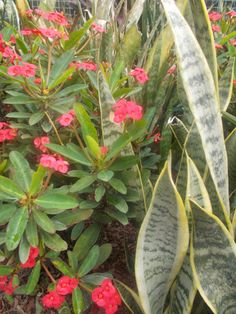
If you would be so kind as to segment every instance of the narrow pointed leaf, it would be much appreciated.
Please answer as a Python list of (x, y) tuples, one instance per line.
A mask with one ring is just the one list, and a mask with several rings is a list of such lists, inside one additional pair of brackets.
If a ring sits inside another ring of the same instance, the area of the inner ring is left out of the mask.
[(65, 209), (63, 210), (74, 208), (78, 206), (78, 201), (74, 198), (68, 195), (64, 195), (56, 193), (50, 192), (46, 192), (48, 193), (43, 194), (40, 196), (35, 200), (35, 204), (43, 208), (50, 209), (56, 208), (57, 209)]
[(24, 196), (24, 192), (11, 180), (2, 176), (0, 176), (0, 191), (4, 193), (17, 199), (19, 199), (23, 197)]
[(219, 108), (219, 103), (215, 87), (213, 78), (206, 60), (202, 51), (197, 41), (187, 23), (177, 8), (173, 0), (162, 0), (166, 15), (174, 36), (177, 53), (179, 61), (179, 65), (185, 91), (188, 99), (189, 105), (195, 119), (198, 130), (202, 141), (203, 147), (207, 162), (210, 171), (217, 190), (228, 212), (229, 212), (228, 185), (228, 175), (226, 149), (225, 148), (222, 123)]
[(219, 93), (221, 109), (223, 111), (227, 111), (228, 106), (229, 106), (232, 94), (233, 89), (234, 69), (235, 60), (233, 57), (228, 63), (226, 68), (219, 82)]
[(87, 255), (82, 262), (79, 268), (78, 273), (79, 277), (82, 277), (89, 273), (96, 265), (99, 257), (99, 247), (98, 245), (94, 245), (90, 250)]
[(43, 182), (43, 180), (47, 172), (47, 171), (43, 166), (39, 165), (37, 170), (33, 173), (32, 180), (29, 189), (29, 193), (32, 195), (34, 195), (38, 193), (41, 189)]
[(68, 245), (67, 244), (58, 234), (49, 234), (46, 232), (41, 231), (42, 238), (44, 242), (47, 247), (54, 251), (59, 252), (66, 250), (67, 250)]
[(165, 165), (154, 188), (153, 197), (151, 204), (145, 217), (139, 233), (137, 247), (135, 263), (135, 274), (141, 303), (144, 309), (145, 313), (162, 313), (164, 309), (165, 301), (169, 290), (182, 264), (187, 250), (189, 237), (188, 230), (188, 223), (183, 203), (180, 196), (177, 191), (172, 180), (170, 170), (171, 166), (169, 160)]
[(38, 261), (32, 270), (32, 271), (29, 277), (25, 287), (26, 291), (26, 294), (32, 294), (34, 291), (38, 283), (40, 276), (41, 266), (40, 261)]
[(38, 210), (34, 210), (33, 213), (33, 215), (34, 219), (38, 226), (47, 232), (51, 234), (55, 233), (56, 231), (53, 221), (43, 212)]

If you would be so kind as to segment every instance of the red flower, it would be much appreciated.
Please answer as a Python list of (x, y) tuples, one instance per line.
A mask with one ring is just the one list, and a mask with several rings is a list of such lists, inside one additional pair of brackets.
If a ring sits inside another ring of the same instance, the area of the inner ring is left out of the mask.
[(55, 169), (57, 160), (56, 159), (54, 156), (47, 154), (42, 154), (41, 158), (40, 159), (40, 163), (43, 167), (53, 169)]
[(0, 290), (4, 291), (6, 284), (7, 286), (8, 277), (6, 276), (0, 276)]
[(106, 155), (108, 151), (108, 147), (104, 146), (100, 147), (101, 154), (104, 156)]
[(212, 28), (213, 32), (221, 32), (221, 30), (220, 26), (216, 25), (212, 25)]
[(34, 83), (38, 85), (41, 84), (41, 78), (35, 78)]
[(114, 295), (115, 294), (117, 290), (116, 289), (113, 285), (111, 280), (110, 279), (107, 279), (103, 280), (103, 281), (101, 285), (102, 290), (103, 288), (103, 292), (106, 297), (110, 297)]
[(223, 46), (217, 43), (215, 43), (215, 48), (218, 49), (223, 49)]
[(67, 276), (62, 276), (58, 281), (56, 287), (56, 292), (61, 295), (64, 295), (71, 294), (75, 288), (76, 288), (78, 284), (78, 280), (75, 278), (71, 278)]
[(221, 19), (222, 18), (222, 14), (218, 12), (214, 11), (208, 14), (209, 15), (209, 19), (214, 22), (215, 22)]
[(149, 79), (147, 74), (143, 68), (139, 68), (137, 67), (129, 73), (129, 75), (134, 77), (140, 84), (143, 84), (149, 80), (147, 79)]
[(39, 149), (43, 152), (46, 153), (48, 151), (47, 147), (43, 146), (46, 144), (50, 143), (50, 140), (48, 136), (45, 136), (41, 137), (36, 137), (34, 140), (34, 146)]
[(232, 39), (231, 38), (230, 43), (235, 46), (236, 44), (236, 39)]
[(4, 291), (7, 295), (11, 295), (13, 294), (16, 287), (14, 286), (13, 285), (13, 276), (9, 281), (7, 285), (5, 286)]
[(53, 308), (57, 309), (61, 307), (61, 306), (65, 300), (65, 296), (60, 295), (54, 290), (43, 296), (42, 301), (44, 307), (49, 308)]
[(92, 301), (96, 303), (99, 307), (105, 307), (107, 303), (107, 301), (106, 297), (104, 293), (104, 290), (100, 287), (95, 288), (92, 292)]
[(236, 11), (230, 11), (225, 14), (231, 17), (236, 17)]
[(125, 118), (130, 118), (134, 120), (138, 120), (142, 119), (142, 110), (143, 110), (142, 106), (138, 105), (134, 102), (132, 101), (128, 101), (125, 99), (120, 99), (120, 100), (116, 102), (117, 103), (113, 106), (114, 112), (114, 116), (113, 121), (116, 123), (120, 123), (127, 119)]
[(66, 161), (62, 159), (60, 159), (56, 161), (55, 170), (61, 173), (67, 173), (69, 169), (69, 163)]
[(39, 248), (35, 247), (30, 247), (29, 257), (28, 258), (26, 262), (20, 264), (21, 268), (32, 268), (34, 267), (36, 263), (35, 259), (38, 257), (39, 253)]
[(96, 71), (97, 70), (97, 66), (94, 62), (90, 61), (85, 61), (87, 62), (72, 62), (70, 65), (70, 67), (75, 67), (76, 69), (80, 69), (92, 71)]
[(35, 72), (37, 67), (33, 64), (28, 63), (24, 62), (22, 62), (22, 65), (18, 65), (10, 66), (8, 69), (8, 74), (12, 76), (18, 76), (31, 77), (35, 76)]
[(100, 33), (102, 33), (106, 32), (106, 29), (101, 26), (101, 25), (94, 23), (92, 23), (91, 28), (96, 31)]
[(167, 70), (167, 74), (170, 75), (174, 74), (177, 68), (175, 64), (173, 65)]
[(70, 113), (66, 113), (62, 115), (56, 119), (57, 123), (58, 121), (60, 125), (64, 127), (68, 126), (70, 125), (74, 118), (74, 116)]

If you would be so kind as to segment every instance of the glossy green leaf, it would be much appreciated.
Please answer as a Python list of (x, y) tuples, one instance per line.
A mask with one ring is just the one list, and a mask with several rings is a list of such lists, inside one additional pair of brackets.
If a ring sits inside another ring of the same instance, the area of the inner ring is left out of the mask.
[(44, 112), (38, 112), (34, 113), (30, 116), (29, 121), (29, 125), (32, 126), (36, 124), (41, 121), (44, 117), (45, 113), (44, 115)]
[(120, 180), (116, 178), (112, 178), (109, 182), (109, 183), (114, 189), (122, 194), (127, 194), (127, 188), (124, 183)]
[(73, 51), (67, 51), (58, 57), (52, 67), (50, 75), (49, 85), (52, 85), (65, 71), (68, 67), (70, 63), (73, 59)]
[(95, 266), (95, 268), (97, 268), (105, 262), (110, 256), (112, 252), (112, 245), (110, 243), (106, 243), (102, 245), (99, 248), (99, 256)]
[(63, 223), (68, 226), (78, 223), (78, 222), (86, 220), (92, 215), (93, 211), (94, 210), (84, 209), (73, 209), (54, 216), (53, 220), (56, 221)]
[(76, 224), (73, 228), (71, 232), (71, 240), (75, 240), (79, 237), (82, 232), (84, 228), (84, 222), (79, 222), (81, 223)]
[(182, 265), (188, 246), (189, 236), (188, 223), (184, 206), (181, 198), (171, 178), (171, 165), (169, 160), (165, 165), (159, 177), (155, 186), (152, 199), (151, 204), (142, 224), (139, 232), (135, 263), (135, 274), (141, 303), (144, 309), (145, 313), (163, 313), (166, 298), (169, 290)]
[(79, 314), (83, 313), (84, 311), (85, 304), (84, 303), (84, 298), (81, 290), (78, 287), (74, 289), (72, 293), (72, 301), (73, 309), (74, 313)]
[(46, 144), (45, 146), (52, 150), (53, 151), (60, 154), (65, 157), (80, 164), (88, 166), (91, 166), (91, 163), (80, 149), (71, 145), (63, 146), (55, 144)]
[(138, 163), (138, 158), (135, 156), (129, 155), (131, 156), (123, 156), (116, 159), (109, 168), (110, 170), (115, 171), (122, 171), (130, 168)]
[(87, 254), (89, 250), (96, 242), (99, 236), (101, 228), (100, 225), (96, 224), (92, 224), (82, 233), (76, 242), (74, 247), (73, 252), (77, 254), (78, 260), (82, 260)]
[(7, 227), (6, 236), (6, 245), (8, 250), (11, 251), (15, 249), (18, 245), (21, 239), (26, 227), (28, 220), (28, 209), (25, 207), (21, 207), (16, 211), (10, 220)]
[(22, 154), (16, 151), (11, 151), (9, 155), (9, 158), (14, 168), (15, 172), (15, 176), (14, 177), (16, 181), (22, 189), (26, 192), (30, 191), (29, 190), (30, 185), (31, 181), (31, 170), (28, 161), (24, 158)]
[(68, 245), (67, 244), (58, 234), (49, 234), (46, 232), (41, 231), (40, 233), (44, 242), (47, 247), (54, 251), (59, 252), (66, 250), (67, 250)]
[(1, 176), (0, 177), (0, 191), (4, 193), (17, 199), (21, 199), (24, 195), (24, 192), (19, 188), (18, 187), (13, 181), (5, 177)]
[(124, 198), (123, 198), (118, 195), (109, 195), (108, 198), (108, 202), (111, 204), (121, 212), (123, 213), (127, 213), (128, 211), (128, 206)]
[(69, 68), (62, 73), (58, 78), (54, 80), (49, 84), (48, 89), (51, 90), (58, 86), (59, 85), (64, 82), (72, 75), (75, 70), (73, 67), (71, 67)]
[(13, 273), (14, 269), (14, 267), (7, 265), (0, 265), (0, 276), (11, 275), (9, 274)]
[(71, 186), (70, 191), (71, 193), (78, 192), (79, 192), (88, 187), (92, 185), (96, 179), (96, 176), (90, 175), (88, 176), (83, 177), (76, 182), (76, 183)]
[(32, 195), (34, 195), (38, 193), (41, 189), (43, 182), (43, 180), (47, 172), (47, 171), (43, 166), (39, 165), (37, 170), (33, 173), (32, 178), (32, 180), (29, 189), (29, 193)]
[(38, 283), (40, 277), (41, 265), (39, 260), (34, 267), (29, 277), (25, 287), (26, 289), (26, 294), (32, 294), (34, 291)]
[(5, 205), (0, 205), (0, 225), (3, 225), (7, 223), (14, 214), (17, 209), (17, 207), (13, 204), (3, 204)]
[(105, 187), (101, 185), (97, 187), (95, 191), (95, 198), (96, 202), (100, 202), (106, 191)]
[(126, 225), (130, 222), (129, 221), (126, 215), (122, 212), (118, 210), (114, 209), (106, 209), (105, 212), (106, 213), (112, 218), (118, 221), (123, 225), (125, 226)]
[(89, 114), (87, 112), (84, 108), (82, 104), (76, 104), (74, 107), (74, 108), (76, 115), (77, 118), (80, 124), (81, 129), (83, 137), (83, 138), (87, 143), (87, 138), (85, 137), (89, 136), (92, 137), (95, 141), (97, 143), (99, 142), (97, 132), (93, 123), (90, 118)]
[(94, 245), (89, 251), (87, 255), (83, 260), (79, 268), (78, 273), (79, 277), (82, 277), (89, 273), (96, 265), (99, 257), (99, 247), (98, 245)]
[(33, 216), (36, 223), (40, 228), (47, 232), (51, 234), (54, 234), (56, 232), (54, 224), (52, 220), (43, 212), (38, 210), (34, 210), (33, 212)]
[(101, 153), (101, 149), (97, 142), (90, 136), (87, 135), (86, 137), (86, 141), (88, 148), (90, 152), (96, 159), (100, 159), (102, 155)]
[(74, 208), (78, 206), (78, 201), (74, 198), (68, 195), (65, 195), (57, 193), (50, 192), (46, 192), (40, 196), (35, 200), (35, 204), (43, 208), (50, 209), (56, 208), (59, 209), (69, 209)]
[(19, 258), (21, 263), (25, 263), (27, 260), (29, 256), (30, 250), (30, 245), (25, 236), (24, 234), (23, 237), (21, 239), (19, 247)]
[(27, 239), (31, 246), (36, 247), (38, 246), (38, 234), (37, 225), (32, 215), (29, 217), (29, 220), (26, 229), (26, 235)]
[(68, 264), (63, 261), (62, 259), (58, 258), (56, 259), (51, 259), (52, 264), (63, 274), (70, 277), (74, 277), (74, 275)]
[(214, 215), (198, 206), (195, 202), (191, 202), (191, 207), (193, 215), (193, 235), (190, 254), (191, 262), (195, 279), (197, 283), (197, 287), (204, 300), (213, 312), (214, 313), (233, 313), (236, 308), (236, 245), (232, 236), (220, 220)]
[(97, 178), (102, 181), (106, 182), (110, 181), (113, 176), (114, 176), (114, 172), (110, 170), (103, 170), (101, 171), (97, 174)]

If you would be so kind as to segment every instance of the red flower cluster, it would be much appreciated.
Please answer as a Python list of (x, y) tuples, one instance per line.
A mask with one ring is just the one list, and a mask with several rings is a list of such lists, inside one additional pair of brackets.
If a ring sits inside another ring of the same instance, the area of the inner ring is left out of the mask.
[(0, 122), (0, 143), (3, 142), (5, 142), (7, 140), (13, 140), (17, 135), (17, 131), (19, 130), (12, 128), (10, 128), (10, 124), (5, 122)]
[(13, 294), (15, 289), (16, 289), (16, 286), (13, 286), (13, 276), (12, 278), (8, 278), (8, 276), (0, 276), (0, 291), (2, 291), (6, 293), (7, 295), (11, 295)]
[(74, 119), (75, 115), (75, 111), (73, 109), (68, 112), (62, 115), (56, 119), (57, 123), (58, 121), (60, 125), (64, 127), (69, 126)]
[(104, 146), (101, 146), (100, 149), (102, 155), (105, 156), (106, 155), (108, 151), (108, 147)]
[(25, 263), (21, 263), (20, 266), (22, 268), (33, 268), (35, 266), (36, 262), (36, 258), (38, 257), (39, 253), (39, 248), (35, 247), (30, 247), (29, 257), (28, 258), (26, 262)]
[(43, 36), (47, 38), (54, 39), (62, 39), (67, 40), (68, 38), (68, 36), (64, 33), (66, 32), (62, 32), (54, 28), (41, 28), (39, 29), (23, 29), (21, 32), (22, 35), (25, 36), (35, 35), (39, 36), (39, 35)]
[(104, 28), (100, 25), (96, 23), (92, 23), (91, 27), (92, 29), (93, 30), (99, 33), (103, 33), (106, 32), (106, 29)]
[(207, 15), (209, 15), (209, 19), (214, 22), (218, 21), (222, 18), (222, 14), (218, 12), (214, 11), (211, 12)]
[(230, 11), (225, 14), (228, 15), (230, 17), (236, 17), (236, 11)]
[(67, 173), (69, 169), (69, 163), (62, 158), (62, 157), (58, 155), (42, 154), (40, 158), (40, 163), (43, 167), (47, 168), (52, 169), (61, 173)]
[(57, 12), (51, 11), (53, 12), (47, 12), (40, 9), (36, 9), (34, 10), (27, 10), (26, 13), (29, 17), (32, 17), (32, 14), (35, 14), (45, 19), (46, 20), (53, 22), (56, 24), (64, 26), (68, 26), (69, 24), (68, 20), (67, 19), (64, 15), (65, 14)]
[(8, 70), (8, 74), (11, 76), (22, 76), (27, 78), (32, 77), (34, 77), (37, 66), (34, 65), (26, 62), (22, 62), (22, 65), (14, 65), (9, 67)]
[(114, 112), (114, 117), (113, 121), (116, 123), (120, 123), (127, 119), (128, 118), (130, 118), (134, 120), (138, 120), (142, 119), (142, 110), (143, 110), (142, 106), (138, 105), (134, 102), (132, 101), (128, 101), (125, 99), (120, 99), (120, 100), (116, 102), (117, 103), (113, 106)]
[(111, 280), (109, 279), (105, 279), (101, 284), (101, 285), (93, 290), (92, 295), (92, 300), (100, 307), (104, 308), (106, 314), (115, 314), (118, 309), (118, 305), (122, 304), (121, 303), (121, 299), (119, 294), (117, 290), (113, 285)]
[(38, 149), (45, 153), (48, 151), (47, 147), (43, 146), (46, 144), (50, 143), (50, 140), (48, 136), (44, 136), (42, 137), (36, 137), (34, 140), (34, 146)]
[(62, 276), (58, 281), (55, 289), (44, 296), (43, 295), (42, 302), (44, 307), (49, 308), (53, 308), (57, 309), (61, 307), (61, 306), (65, 300), (65, 296), (72, 293), (75, 288), (76, 288), (78, 284), (78, 280), (75, 278), (71, 278), (67, 276)]
[[(3, 36), (4, 35), (0, 34), (0, 53), (2, 54), (3, 58), (8, 59), (10, 63), (14, 63), (15, 60), (21, 60), (21, 58), (10, 45), (3, 40)], [(15, 38), (12, 36), (11, 35), (10, 42), (11, 43), (15, 44)]]
[(219, 32), (217, 33), (221, 32), (221, 30), (220, 26), (216, 25), (212, 25), (212, 31), (215, 32)]
[(70, 65), (70, 67), (75, 67), (77, 70), (80, 69), (92, 71), (96, 71), (97, 70), (97, 66), (94, 62), (90, 61), (86, 61), (88, 62), (72, 62)]
[(146, 72), (143, 68), (136, 67), (136, 68), (129, 73), (129, 75), (135, 78), (140, 84), (144, 84), (145, 83), (149, 80), (148, 76)]

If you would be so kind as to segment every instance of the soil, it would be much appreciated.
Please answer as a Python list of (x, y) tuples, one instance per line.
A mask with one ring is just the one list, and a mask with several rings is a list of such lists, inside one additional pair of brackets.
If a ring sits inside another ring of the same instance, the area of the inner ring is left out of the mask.
[[(121, 281), (130, 287), (136, 290), (135, 284), (134, 275), (130, 269), (133, 266), (128, 266), (127, 260), (133, 260), (136, 242), (136, 228), (131, 223), (127, 226), (123, 226), (115, 222), (105, 228), (102, 237), (102, 243), (111, 243), (113, 248), (110, 258), (96, 271), (103, 272), (109, 272), (117, 279)], [(12, 303), (9, 302), (1, 292), (0, 297), (0, 314), (54, 314), (59, 313), (53, 310), (46, 310), (44, 309), (40, 311), (36, 310), (36, 296), (30, 296), (20, 295), (14, 296)], [(45, 279), (45, 274), (42, 272), (39, 284), (39, 287), (41, 287), (42, 291), (37, 291), (37, 296), (44, 295), (48, 283)], [(104, 314), (104, 311), (94, 305), (93, 307), (86, 312), (86, 314)], [(116, 314), (128, 314), (131, 312), (122, 304)], [(128, 257), (126, 256), (125, 251), (128, 252)], [(21, 277), (21, 282), (25, 280)], [(26, 274), (25, 281), (28, 276)]]

